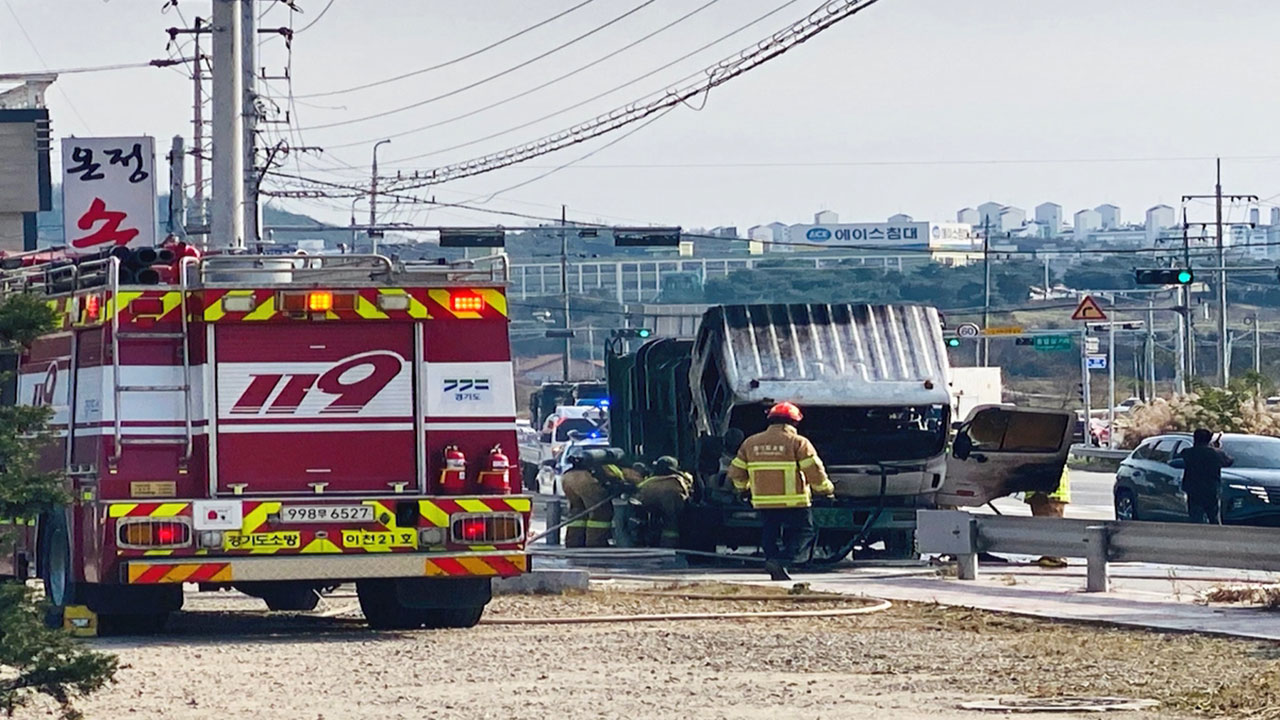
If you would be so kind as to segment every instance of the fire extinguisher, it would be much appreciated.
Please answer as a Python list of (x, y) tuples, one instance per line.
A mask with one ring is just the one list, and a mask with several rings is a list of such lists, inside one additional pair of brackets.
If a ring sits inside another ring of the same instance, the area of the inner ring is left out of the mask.
[(478, 482), (482, 492), (490, 494), (510, 494), (509, 472), (510, 462), (508, 457), (502, 450), (500, 445), (495, 445), (489, 454), (485, 469), (479, 473)]
[(444, 494), (465, 494), (468, 490), (466, 476), (466, 457), (457, 446), (452, 444), (445, 447), (443, 454), (445, 465), (441, 473), (439, 487), (440, 492)]

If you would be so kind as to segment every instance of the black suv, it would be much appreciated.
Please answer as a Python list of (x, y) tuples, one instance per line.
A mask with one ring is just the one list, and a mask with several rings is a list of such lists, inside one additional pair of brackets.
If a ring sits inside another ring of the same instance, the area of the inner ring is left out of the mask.
[[(1176, 433), (1147, 438), (1121, 463), (1114, 485), (1115, 517), (1120, 520), (1143, 520), (1173, 522), (1189, 521), (1185, 495), (1181, 490), (1182, 462), (1178, 454), (1193, 443), (1190, 434)], [(1221, 448), (1236, 461), (1232, 466), (1223, 470), (1221, 490), (1223, 523), (1231, 524), (1280, 526), (1280, 438), (1240, 434), (1223, 434), (1221, 438)]]

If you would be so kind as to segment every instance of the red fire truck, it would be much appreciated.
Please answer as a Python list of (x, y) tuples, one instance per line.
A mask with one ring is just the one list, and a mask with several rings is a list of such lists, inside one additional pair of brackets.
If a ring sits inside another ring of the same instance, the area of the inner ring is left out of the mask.
[(512, 494), (516, 451), (514, 394), (505, 293), (507, 258), (501, 254), (454, 264), (396, 263), (377, 255), (293, 256), (227, 254), (205, 255), (181, 244), (74, 261), (51, 254), (6, 259), (26, 265), (0, 273), (0, 292), (39, 292), (57, 310), (62, 324), (18, 359), (17, 402), (50, 406), (55, 439), (45, 454), (46, 469), (65, 473), (73, 504), (22, 526), (24, 540), (0, 561), (0, 576), (38, 574), (55, 609), (87, 605), (103, 627), (156, 628), (183, 603), (183, 584), (237, 588), (277, 610), (311, 610), (321, 589), (354, 580), (366, 619), (373, 627), (466, 627), (477, 623), (490, 596), (490, 579), (528, 571), (524, 543), (532, 499)]

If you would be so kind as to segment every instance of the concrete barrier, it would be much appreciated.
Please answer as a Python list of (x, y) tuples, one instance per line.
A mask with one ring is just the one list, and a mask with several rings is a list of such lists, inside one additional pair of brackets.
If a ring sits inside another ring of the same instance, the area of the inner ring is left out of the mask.
[(497, 595), (510, 594), (559, 594), (569, 590), (587, 590), (589, 585), (589, 574), (587, 570), (571, 569), (542, 569), (507, 578), (494, 578), (492, 582), (493, 593)]

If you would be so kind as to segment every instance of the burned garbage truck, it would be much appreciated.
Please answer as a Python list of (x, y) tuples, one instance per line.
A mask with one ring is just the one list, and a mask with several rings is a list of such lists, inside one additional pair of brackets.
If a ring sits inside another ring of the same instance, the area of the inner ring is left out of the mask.
[(721, 547), (749, 547), (758, 544), (759, 517), (736, 493), (724, 473), (742, 438), (766, 427), (766, 409), (778, 400), (798, 403), (805, 416), (797, 429), (814, 443), (836, 488), (834, 500), (815, 500), (814, 517), (818, 532), (813, 561), (836, 562), (856, 549), (863, 556), (904, 557), (913, 555), (915, 510), (943, 505), (976, 506), (1018, 491), (1051, 491), (1057, 487), (1069, 447), (1071, 414), (1063, 411), (1015, 408), (1007, 405), (980, 405), (961, 423), (951, 417), (949, 369), (940, 314), (934, 307), (916, 305), (820, 304), (716, 305), (705, 311), (694, 339), (664, 338), (648, 342), (633, 353), (612, 352), (607, 359), (612, 444), (643, 460), (671, 454), (695, 474), (697, 487), (681, 522), (681, 541), (685, 548), (708, 551)]

